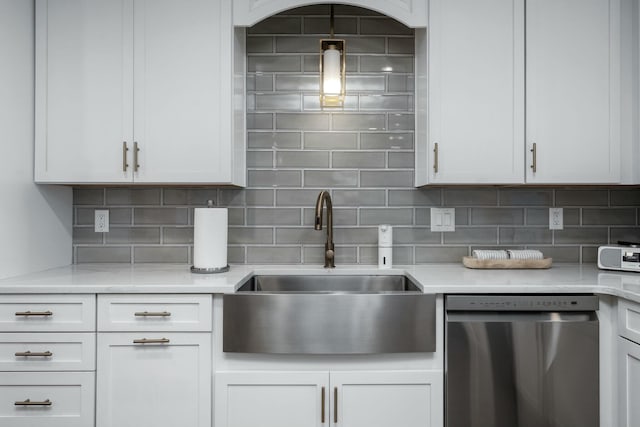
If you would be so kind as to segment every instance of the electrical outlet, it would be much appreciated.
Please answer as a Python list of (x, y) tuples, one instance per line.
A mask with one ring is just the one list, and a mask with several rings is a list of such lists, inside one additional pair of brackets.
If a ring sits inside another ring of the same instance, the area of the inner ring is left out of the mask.
[(549, 230), (563, 230), (563, 208), (549, 208)]
[(430, 208), (431, 220), (431, 232), (451, 232), (455, 231), (455, 208)]
[(95, 210), (94, 231), (97, 232), (109, 232), (109, 210)]

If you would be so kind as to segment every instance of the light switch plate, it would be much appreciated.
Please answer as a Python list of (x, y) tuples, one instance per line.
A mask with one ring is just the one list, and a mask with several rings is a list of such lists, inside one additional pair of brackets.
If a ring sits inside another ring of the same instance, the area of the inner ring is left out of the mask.
[(455, 208), (430, 208), (431, 220), (431, 232), (451, 232), (455, 231)]

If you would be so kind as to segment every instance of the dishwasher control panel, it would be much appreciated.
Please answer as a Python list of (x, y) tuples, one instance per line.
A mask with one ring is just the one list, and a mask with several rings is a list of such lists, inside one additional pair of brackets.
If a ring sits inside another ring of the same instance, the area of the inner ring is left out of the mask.
[(559, 295), (449, 295), (446, 299), (446, 309), (449, 311), (592, 311), (598, 309), (598, 297), (593, 295)]

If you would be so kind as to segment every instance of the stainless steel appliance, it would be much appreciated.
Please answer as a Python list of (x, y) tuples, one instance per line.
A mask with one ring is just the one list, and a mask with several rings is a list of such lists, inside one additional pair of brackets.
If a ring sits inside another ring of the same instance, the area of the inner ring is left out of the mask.
[(446, 297), (446, 367), (445, 382), (447, 427), (599, 427), (599, 328), (597, 315), (598, 297), (590, 295), (458, 295)]

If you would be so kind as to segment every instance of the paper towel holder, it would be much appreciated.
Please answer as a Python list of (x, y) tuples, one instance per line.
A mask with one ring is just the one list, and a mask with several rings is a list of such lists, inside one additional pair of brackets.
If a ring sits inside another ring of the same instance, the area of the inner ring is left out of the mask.
[[(190, 269), (191, 273), (198, 274), (211, 274), (224, 273), (230, 271), (230, 267), (228, 264), (224, 267), (212, 268), (199, 268), (192, 265)], [(213, 208), (215, 205), (213, 200), (207, 200), (207, 208)]]

